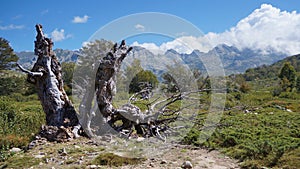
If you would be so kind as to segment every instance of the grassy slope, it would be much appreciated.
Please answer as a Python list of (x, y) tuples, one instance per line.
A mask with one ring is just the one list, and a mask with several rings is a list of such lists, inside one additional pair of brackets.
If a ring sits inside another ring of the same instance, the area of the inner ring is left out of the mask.
[[(225, 127), (218, 128), (211, 138), (205, 144), (205, 146), (219, 149), (228, 155), (238, 159), (242, 162), (242, 166), (246, 168), (259, 168), (263, 166), (278, 168), (300, 168), (300, 106), (299, 102), (300, 98), (300, 93), (292, 92), (283, 92), (275, 98), (272, 94), (274, 89), (279, 86), (279, 82), (277, 75), (283, 64), (287, 61), (291, 62), (297, 71), (300, 72), (300, 55), (296, 55), (277, 62), (270, 66), (264, 66), (257, 68), (248, 70), (242, 76), (250, 81), (246, 82), (252, 90), (246, 93), (235, 92), (231, 92), (227, 94), (226, 108), (229, 108), (223, 115), (221, 122)], [(197, 144), (197, 140), (187, 143), (192, 143)], [(193, 132), (194, 136), (199, 133)], [(187, 137), (192, 138), (192, 134)]]
[[(299, 159), (300, 161), (300, 107), (299, 103), (300, 95), (299, 93), (284, 93), (278, 97), (273, 97), (272, 94), (264, 89), (263, 91), (256, 91), (252, 90), (248, 93), (244, 94), (236, 93), (229, 93), (227, 96), (228, 101), (232, 107), (228, 110), (224, 111), (222, 119), (220, 123), (222, 127), (218, 127), (212, 136), (205, 143), (200, 145), (213, 149), (217, 149), (232, 157), (239, 159), (243, 168), (259, 168), (263, 167), (286, 168), (300, 168)], [(200, 134), (199, 130), (202, 125), (197, 125), (194, 130), (191, 131), (184, 140), (185, 143), (199, 145), (198, 135)], [(205, 118), (205, 114), (201, 116)], [(204, 119), (200, 117), (199, 119)]]

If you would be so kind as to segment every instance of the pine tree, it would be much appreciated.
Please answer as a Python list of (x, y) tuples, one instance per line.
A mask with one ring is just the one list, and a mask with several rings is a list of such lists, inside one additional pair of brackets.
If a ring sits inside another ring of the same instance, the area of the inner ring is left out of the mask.
[(300, 92), (300, 74), (298, 77), (297, 75), (296, 86), (297, 92)]
[(296, 72), (294, 67), (288, 62), (286, 62), (283, 66), (280, 72), (279, 77), (281, 80), (281, 84), (284, 86), (282, 86), (285, 91), (293, 91), (291, 90), (295, 87), (296, 83)]
[(18, 60), (18, 56), (14, 54), (14, 52), (8, 41), (5, 39), (0, 37), (0, 71), (3, 70), (12, 68), (15, 65), (11, 63), (13, 62), (17, 62)]
[(145, 87), (141, 84), (151, 84), (152, 87), (156, 87), (158, 85), (158, 81), (156, 76), (150, 71), (148, 70), (143, 70), (139, 72), (138, 72), (134, 78), (132, 80), (129, 86), (129, 92), (132, 93), (138, 92), (144, 88)]

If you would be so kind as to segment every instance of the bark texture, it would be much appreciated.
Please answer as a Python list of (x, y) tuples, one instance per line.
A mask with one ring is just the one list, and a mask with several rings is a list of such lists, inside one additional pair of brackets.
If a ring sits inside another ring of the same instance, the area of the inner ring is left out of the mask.
[(35, 85), (37, 89), (39, 99), (42, 105), (43, 109), (46, 114), (46, 125), (48, 126), (43, 126), (42, 129), (41, 134), (50, 140), (59, 140), (71, 138), (78, 137), (79, 127), (80, 129), (79, 121), (77, 117), (76, 112), (63, 87), (62, 73), (61, 66), (54, 53), (52, 49), (53, 43), (50, 39), (45, 37), (42, 30), (42, 25), (38, 24), (36, 26), (37, 35), (34, 43), (35, 47), (34, 53), (38, 56), (38, 58), (31, 71), (25, 70), (22, 66), (18, 65), (20, 69), (24, 72), (28, 74), (27, 81)]
[[(180, 110), (170, 110), (166, 108), (169, 105), (182, 98), (182, 94), (178, 94), (166, 99), (161, 100), (156, 100), (148, 105), (148, 110), (142, 112), (141, 109), (133, 104), (132, 105), (132, 101), (142, 98), (144, 93), (151, 93), (151, 88), (147, 87), (139, 92), (135, 93), (129, 99), (128, 103), (124, 105), (119, 108), (115, 108), (112, 104), (113, 97), (116, 91), (116, 74), (120, 68), (123, 61), (132, 48), (127, 46), (123, 40), (120, 45), (115, 44), (111, 50), (106, 56), (100, 59), (100, 63), (96, 75), (95, 86), (96, 94), (96, 98), (98, 106), (100, 112), (103, 116), (108, 124), (118, 132), (126, 136), (130, 137), (134, 129), (137, 134), (146, 137), (156, 136), (159, 138), (163, 139), (159, 133), (167, 129), (169, 123), (175, 120), (178, 116)], [(118, 121), (122, 121), (121, 125), (115, 123)], [(166, 117), (160, 118), (162, 116)]]

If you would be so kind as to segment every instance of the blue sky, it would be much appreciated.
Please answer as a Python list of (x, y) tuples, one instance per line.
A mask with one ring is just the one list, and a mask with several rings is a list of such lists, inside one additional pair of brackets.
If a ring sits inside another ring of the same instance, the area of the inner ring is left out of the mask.
[[(13, 0), (4, 0), (1, 5), (0, 26), (0, 36), (10, 41), (11, 44), (15, 51), (24, 51), (22, 50), (32, 51), (36, 33), (34, 27), (36, 23), (41, 23), (44, 28), (44, 32), (50, 37), (54, 38), (54, 48), (73, 49), (77, 49), (81, 47), (82, 43), (88, 40), (98, 29), (121, 17), (137, 13), (148, 12), (158, 12), (170, 14), (184, 19), (193, 24), (205, 34), (212, 33), (219, 36), (237, 26), (240, 21), (246, 18), (257, 9), (262, 9), (261, 4), (271, 4), (267, 9), (276, 9), (290, 13), (296, 11), (297, 18), (300, 11), (300, 1), (290, 0), (267, 0), (263, 1), (257, 0), (197, 0), (138, 0), (122, 1), (118, 0), (110, 1), (99, 0), (83, 1), (58, 1), (54, 0), (48, 1), (43, 1), (33, 0), (29, 1)], [(137, 38), (139, 41), (135, 44), (149, 43), (153, 42), (159, 46), (163, 42), (156, 41), (146, 36), (143, 38)], [(131, 25), (137, 29), (143, 29), (144, 25), (141, 24)], [(261, 10), (259, 14), (265, 12)], [(166, 37), (166, 41), (171, 40)], [(224, 38), (225, 35), (218, 39)], [(297, 29), (297, 25), (293, 28)]]

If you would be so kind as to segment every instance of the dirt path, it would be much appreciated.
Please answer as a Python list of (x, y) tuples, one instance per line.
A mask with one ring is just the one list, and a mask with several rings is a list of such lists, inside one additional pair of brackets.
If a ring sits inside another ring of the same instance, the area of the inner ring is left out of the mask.
[(185, 161), (190, 161), (193, 166), (193, 169), (201, 169), (205, 168), (212, 169), (235, 169), (239, 168), (237, 161), (227, 157), (217, 151), (210, 151), (189, 146), (179, 145), (173, 145), (162, 155), (155, 155), (136, 165), (127, 165), (119, 167), (113, 167), (98, 165), (93, 165), (92, 161), (99, 155), (105, 153), (109, 153), (109, 147), (95, 141), (84, 138), (78, 139), (62, 143), (49, 142), (45, 140), (37, 140), (32, 148), (27, 151), (21, 151), (8, 160), (4, 163), (0, 163), (0, 167), (4, 165), (4, 168), (28, 168), (33, 169), (37, 168), (50, 169), (72, 169), (77, 168), (98, 169), (110, 169), (108, 168), (117, 169), (144, 169), (148, 168), (159, 169), (180, 169), (182, 165)]
[(172, 149), (162, 156), (158, 156), (150, 159), (148, 159), (141, 164), (134, 166), (123, 166), (122, 169), (140, 169), (147, 168), (160, 169), (164, 168), (165, 169), (180, 169), (182, 164), (186, 161), (190, 161), (193, 165), (193, 169), (206, 169), (204, 168), (211, 169), (236, 169), (240, 168), (238, 165), (237, 161), (225, 156), (217, 151), (210, 151), (203, 149), (192, 149), (188, 148), (185, 146), (179, 146), (172, 148)]

